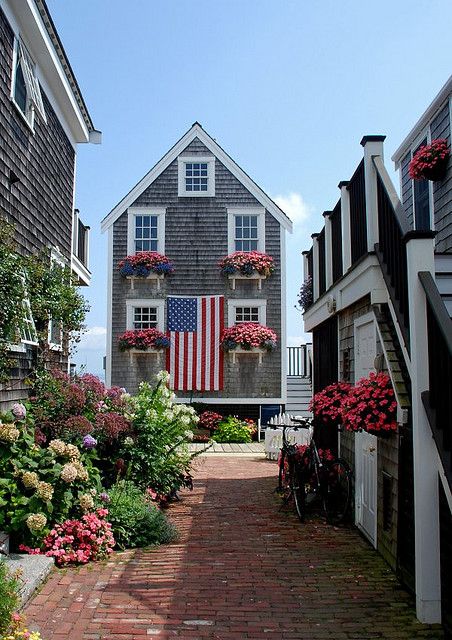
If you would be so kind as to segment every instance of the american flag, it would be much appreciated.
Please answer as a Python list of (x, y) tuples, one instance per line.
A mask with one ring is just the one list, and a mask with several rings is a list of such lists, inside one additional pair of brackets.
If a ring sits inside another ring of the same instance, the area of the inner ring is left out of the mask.
[(170, 339), (170, 347), (167, 353), (166, 367), (170, 374), (170, 387), (175, 390), (214, 391), (223, 389), (223, 353), (220, 347), (220, 338), (224, 325), (224, 296), (204, 296), (200, 297), (167, 297), (167, 319), (168, 335)]

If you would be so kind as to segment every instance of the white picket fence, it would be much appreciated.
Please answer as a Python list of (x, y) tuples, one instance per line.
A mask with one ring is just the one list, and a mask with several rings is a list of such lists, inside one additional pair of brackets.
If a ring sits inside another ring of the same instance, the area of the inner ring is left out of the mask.
[(266, 458), (277, 461), (280, 448), (282, 447), (282, 443), (283, 427), (275, 427), (271, 425), (292, 425), (298, 429), (286, 429), (286, 436), (289, 442), (293, 444), (309, 444), (312, 436), (312, 428), (303, 428), (297, 427), (297, 423), (292, 421), (292, 415), (284, 413), (270, 419), (269, 423), (265, 431), (265, 452)]

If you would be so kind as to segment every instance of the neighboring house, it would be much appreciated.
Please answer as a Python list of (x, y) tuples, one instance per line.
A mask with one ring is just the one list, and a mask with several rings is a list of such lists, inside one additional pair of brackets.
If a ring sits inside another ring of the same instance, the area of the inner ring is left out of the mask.
[(418, 618), (424, 622), (443, 622), (449, 632), (452, 627), (452, 580), (450, 570), (452, 555), (452, 426), (452, 323), (450, 319), (452, 294), (452, 165), (450, 158), (445, 177), (438, 181), (412, 181), (408, 173), (409, 160), (422, 142), (442, 137), (451, 142), (451, 112), (452, 78), (447, 83), (394, 155), (396, 166), (400, 171), (402, 202), (398, 197), (383, 163), (383, 136), (363, 137), (364, 156), (350, 180), (339, 184), (340, 198), (333, 210), (324, 212), (325, 225), (319, 234), (314, 234), (312, 248), (305, 253), (305, 279), (310, 276), (313, 282), (313, 302), (304, 312), (305, 329), (313, 334), (313, 386), (315, 392), (338, 380), (354, 382), (376, 370), (386, 370), (391, 377), (398, 404), (398, 432), (385, 439), (364, 433), (341, 433), (338, 441), (334, 433), (330, 440), (353, 465), (355, 480), (355, 523), (415, 594)]
[[(117, 340), (125, 331), (155, 327), (166, 333), (168, 329), (168, 309), (174, 309), (174, 302), (168, 304), (168, 296), (185, 297), (220, 296), (221, 305), (217, 312), (217, 321), (228, 327), (244, 321), (258, 322), (274, 329), (278, 337), (277, 349), (259, 356), (255, 353), (220, 353), (218, 334), (213, 348), (222, 379), (217, 387), (201, 384), (177, 391), (177, 400), (206, 403), (220, 411), (259, 418), (263, 407), (284, 405), (286, 396), (285, 361), (285, 234), (293, 225), (282, 211), (205, 131), (200, 124), (196, 123), (102, 221), (102, 231), (108, 231), (108, 314), (106, 376), (107, 384), (123, 386), (134, 393), (142, 380), (151, 380), (156, 373), (168, 364), (163, 354), (120, 352)], [(276, 268), (271, 276), (261, 281), (250, 278), (231, 280), (220, 273), (219, 261), (236, 250), (265, 252), (274, 258)], [(174, 273), (159, 280), (127, 280), (117, 271), (120, 259), (142, 251), (156, 251), (167, 256), (174, 266)], [(194, 366), (192, 356), (181, 350), (178, 355), (171, 346), (169, 358), (179, 362), (179, 371)], [(193, 302), (185, 302), (184, 314)]]
[[(71, 267), (82, 285), (88, 285), (91, 277), (88, 264), (88, 228), (80, 220), (78, 210), (74, 209), (76, 148), (78, 143), (100, 142), (100, 132), (95, 130), (78, 85), (44, 0), (2, 0), (0, 14), (0, 218), (14, 224), (18, 251), (25, 255), (37, 252), (45, 248), (50, 249), (55, 259)], [(0, 388), (0, 403), (23, 398), (26, 394), (24, 379), (29, 371), (36, 349), (36, 333), (30, 316), (27, 331), (23, 331), (21, 343), (11, 347), (17, 356), (17, 367), (12, 372), (11, 383)], [(54, 364), (67, 368), (67, 360), (61, 352), (61, 332), (49, 326), (49, 340), (54, 348)]]

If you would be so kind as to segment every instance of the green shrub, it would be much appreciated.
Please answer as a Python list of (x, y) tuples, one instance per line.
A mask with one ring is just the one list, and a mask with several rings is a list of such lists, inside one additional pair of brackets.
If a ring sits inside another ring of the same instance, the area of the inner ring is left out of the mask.
[(214, 441), (221, 443), (248, 443), (252, 441), (251, 430), (250, 426), (246, 422), (242, 421), (235, 417), (230, 416), (220, 422), (212, 438)]
[(129, 481), (122, 480), (113, 486), (109, 492), (110, 502), (108, 506), (108, 519), (111, 524), (114, 537), (118, 548), (128, 548), (148, 546), (152, 544), (167, 543), (175, 538), (175, 528), (168, 520), (163, 512), (150, 502), (149, 498), (135, 485)]
[(18, 574), (11, 574), (8, 569), (6, 562), (0, 559), (0, 635), (2, 636), (6, 632), (10, 625), (12, 615), (19, 605), (19, 596), (18, 594), (20, 586)]

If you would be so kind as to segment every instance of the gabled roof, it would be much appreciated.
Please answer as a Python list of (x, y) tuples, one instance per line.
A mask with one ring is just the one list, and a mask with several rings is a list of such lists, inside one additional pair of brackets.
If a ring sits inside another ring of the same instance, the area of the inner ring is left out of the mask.
[(278, 206), (232, 159), (202, 127), (199, 123), (195, 122), (189, 130), (110, 212), (103, 220), (101, 224), (101, 229), (104, 233), (141, 194), (167, 168), (194, 139), (198, 138), (206, 147), (276, 219), (287, 231), (292, 232), (292, 222)]
[(450, 76), (446, 83), (411, 130), (404, 140), (392, 156), (392, 159), (395, 163), (397, 168), (402, 158), (411, 147), (416, 137), (417, 137), (433, 118), (442, 106), (446, 99), (452, 95), (452, 76)]

